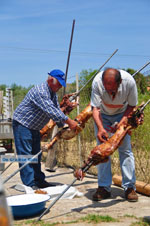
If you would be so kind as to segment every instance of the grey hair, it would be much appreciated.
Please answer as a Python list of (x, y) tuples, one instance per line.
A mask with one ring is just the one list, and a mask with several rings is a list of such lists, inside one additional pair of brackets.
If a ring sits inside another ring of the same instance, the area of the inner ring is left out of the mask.
[(49, 75), (48, 78), (48, 79), (53, 78), (53, 84), (54, 86), (57, 82), (57, 79)]

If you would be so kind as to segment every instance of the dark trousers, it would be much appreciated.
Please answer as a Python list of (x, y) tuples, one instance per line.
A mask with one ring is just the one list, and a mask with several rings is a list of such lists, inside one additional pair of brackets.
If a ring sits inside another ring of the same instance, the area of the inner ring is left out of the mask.
[[(37, 154), (40, 150), (40, 132), (36, 130), (32, 130), (27, 128), (19, 123), (17, 121), (13, 120), (13, 130), (15, 142), (16, 150), (18, 156), (21, 155), (28, 156)], [(39, 155), (38, 158), (38, 162), (36, 163), (31, 163), (24, 167), (20, 172), (21, 179), (24, 185), (31, 186), (36, 185), (39, 183), (43, 182), (45, 178), (45, 176), (43, 172), (41, 172), (41, 155)], [(19, 163), (19, 167), (20, 167), (25, 163), (20, 162)]]

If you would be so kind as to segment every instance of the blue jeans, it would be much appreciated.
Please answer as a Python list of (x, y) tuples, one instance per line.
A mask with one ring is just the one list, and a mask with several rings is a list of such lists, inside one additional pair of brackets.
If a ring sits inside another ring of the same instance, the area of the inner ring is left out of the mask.
[[(136, 181), (135, 174), (135, 168), (134, 157), (132, 152), (131, 143), (131, 137), (127, 134), (124, 138), (121, 144), (118, 149), (119, 153), (119, 157), (121, 170), (122, 176), (122, 186), (124, 189), (125, 190), (130, 187), (134, 189), (135, 189), (135, 179)], [(111, 159), (109, 156), (109, 160), (108, 162), (97, 165), (98, 173), (98, 186), (106, 187), (104, 188), (108, 191), (112, 190), (111, 189), (112, 180), (111, 165)], [(123, 115), (123, 113), (119, 113), (121, 114), (113, 115), (108, 115), (102, 114), (102, 119), (104, 128), (107, 128), (108, 124), (110, 126), (115, 122), (119, 122), (121, 119)], [(100, 142), (97, 137), (97, 127), (95, 123), (95, 134), (98, 146), (100, 143)]]
[[(40, 150), (40, 132), (36, 130), (32, 130), (27, 128), (19, 123), (17, 121), (13, 120), (13, 129), (16, 151), (18, 155), (33, 155), (37, 154)], [(38, 185), (38, 183), (44, 182), (45, 176), (43, 172), (41, 172), (41, 155), (39, 155), (38, 158), (38, 163), (31, 163), (24, 167), (20, 172), (21, 179), (23, 183), (24, 184), (28, 186)], [(19, 167), (20, 167), (25, 163), (19, 163)]]

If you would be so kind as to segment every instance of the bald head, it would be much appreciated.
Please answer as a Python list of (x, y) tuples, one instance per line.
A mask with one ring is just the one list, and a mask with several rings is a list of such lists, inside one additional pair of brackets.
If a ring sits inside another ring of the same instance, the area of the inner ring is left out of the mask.
[(103, 82), (105, 79), (107, 81), (112, 80), (116, 82), (118, 84), (122, 83), (121, 82), (121, 75), (119, 71), (115, 69), (111, 68), (107, 69), (103, 72), (102, 77)]
[(102, 77), (103, 84), (107, 92), (111, 95), (115, 96), (115, 95), (117, 92), (119, 86), (121, 82), (121, 75), (119, 71), (115, 69), (111, 68), (107, 69), (103, 72)]

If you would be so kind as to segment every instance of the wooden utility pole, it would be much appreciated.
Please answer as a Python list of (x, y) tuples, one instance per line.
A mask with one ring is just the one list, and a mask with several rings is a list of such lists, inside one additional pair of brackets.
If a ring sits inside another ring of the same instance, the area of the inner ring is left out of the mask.
[[(78, 137), (78, 148), (79, 152), (80, 164), (80, 168), (82, 164), (81, 147), (81, 137), (79, 132)], [(79, 90), (79, 77), (77, 72), (76, 77), (76, 92), (80, 91)], [(78, 116), (80, 112), (80, 108), (78, 103), (77, 110), (77, 114)], [(77, 101), (79, 104), (79, 96), (77, 96)]]

